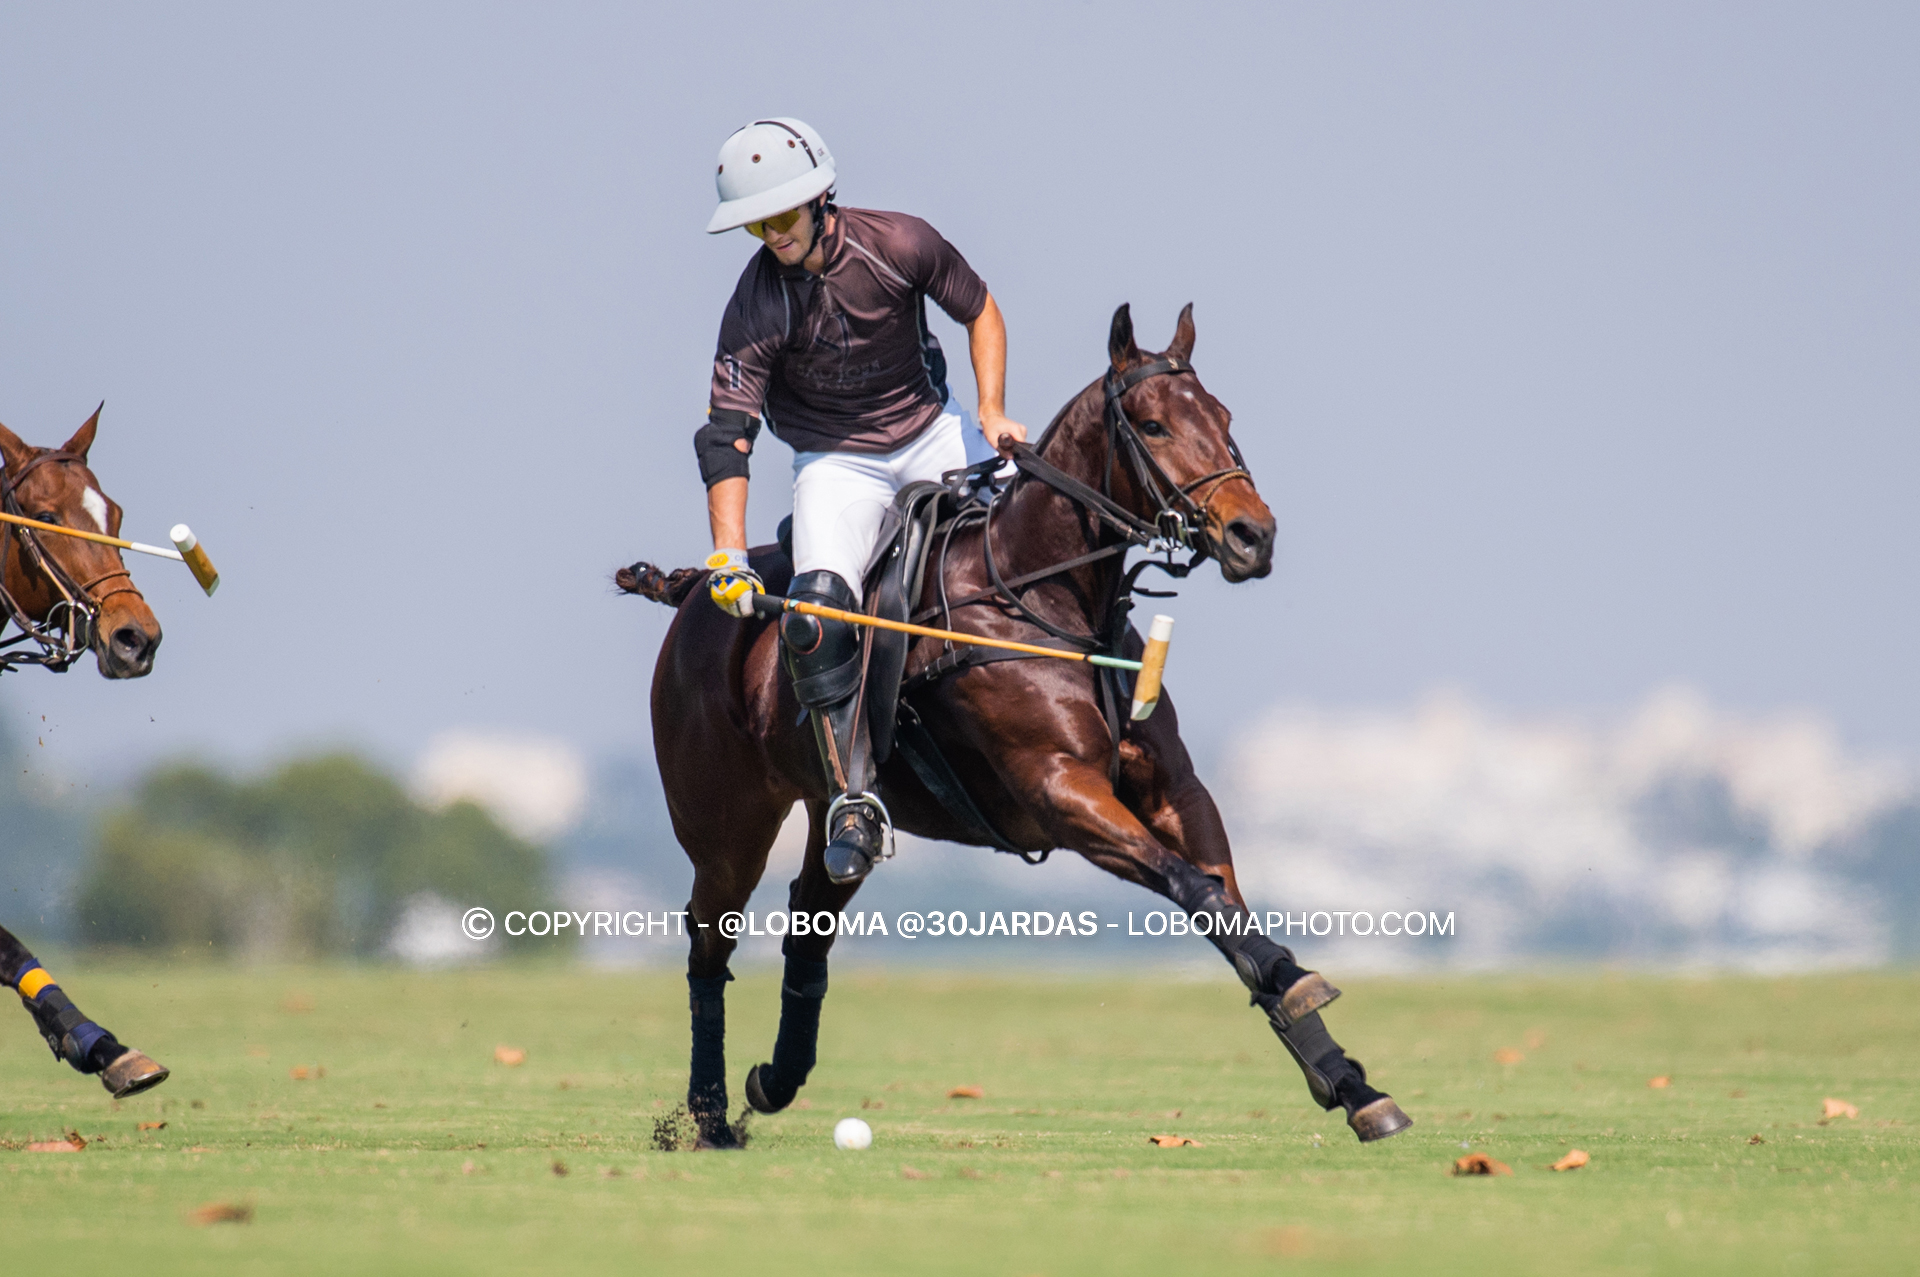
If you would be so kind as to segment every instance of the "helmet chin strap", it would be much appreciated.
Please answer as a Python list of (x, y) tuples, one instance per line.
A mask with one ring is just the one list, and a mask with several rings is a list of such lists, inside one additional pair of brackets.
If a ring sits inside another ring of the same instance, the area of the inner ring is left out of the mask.
[(815, 198), (809, 205), (811, 213), (814, 235), (807, 254), (803, 256), (801, 264), (804, 268), (805, 257), (811, 256), (815, 248), (822, 248), (826, 231), (826, 221), (828, 213), (835, 210), (832, 201), (833, 192), (830, 190)]

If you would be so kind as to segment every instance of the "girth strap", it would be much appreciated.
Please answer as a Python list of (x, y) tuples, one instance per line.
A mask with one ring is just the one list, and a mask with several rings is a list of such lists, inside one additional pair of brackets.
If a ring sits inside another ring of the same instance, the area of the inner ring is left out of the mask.
[(1050, 854), (1050, 849), (1031, 854), (1002, 836), (974, 801), (916, 712), (903, 705), (895, 736), (895, 751), (903, 756), (926, 789), (963, 827), (964, 840), (1019, 856), (1030, 864), (1043, 863)]

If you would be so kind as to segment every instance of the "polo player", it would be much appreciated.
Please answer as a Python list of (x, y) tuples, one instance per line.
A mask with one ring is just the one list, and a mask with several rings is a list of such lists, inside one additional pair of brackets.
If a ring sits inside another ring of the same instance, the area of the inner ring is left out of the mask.
[[(763, 583), (748, 563), (745, 523), (750, 455), (762, 424), (793, 448), (792, 598), (855, 610), (894, 496), (903, 487), (985, 459), (1028, 436), (1004, 411), (1005, 326), (989, 289), (958, 251), (927, 222), (905, 214), (836, 206), (836, 163), (817, 130), (794, 118), (759, 119), (731, 135), (720, 148), (716, 181), (720, 203), (706, 229), (714, 235), (742, 227), (762, 243), (743, 271), (722, 319), (714, 362), (708, 420), (694, 435), (715, 550), (705, 563), (714, 602), (735, 617), (748, 617)], [(836, 884), (861, 880), (879, 859), (889, 817), (875, 792), (870, 752), (857, 735), (864, 669), (856, 626), (789, 612), (780, 622), (784, 657), (797, 697), (809, 713), (831, 796), (824, 868)], [(928, 298), (967, 330), (978, 399), (975, 429), (949, 390), (946, 358), (925, 317)]]

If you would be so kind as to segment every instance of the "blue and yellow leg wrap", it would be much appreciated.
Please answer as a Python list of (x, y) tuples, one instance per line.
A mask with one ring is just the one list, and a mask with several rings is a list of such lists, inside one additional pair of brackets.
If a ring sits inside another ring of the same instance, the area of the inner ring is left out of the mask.
[(53, 1054), (84, 1074), (98, 1073), (125, 1050), (109, 1032), (89, 1019), (77, 1008), (51, 976), (36, 960), (29, 959), (24, 966), (11, 975), (7, 983), (18, 992)]

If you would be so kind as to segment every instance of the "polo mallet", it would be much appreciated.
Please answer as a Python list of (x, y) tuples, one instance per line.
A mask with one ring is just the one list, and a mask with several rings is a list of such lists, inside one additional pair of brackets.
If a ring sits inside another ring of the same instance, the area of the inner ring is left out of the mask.
[(768, 617), (791, 612), (913, 635), (1137, 672), (1131, 715), (1134, 722), (1148, 718), (1157, 704), (1173, 628), (1173, 618), (1163, 615), (1155, 616), (1141, 661), (1092, 653), (1084, 653), (928, 627), (800, 601), (757, 591), (752, 597), (755, 611)]
[(102, 534), (52, 524), (0, 511), (0, 521), (36, 530), (77, 538), (157, 557), (184, 562), (207, 595), (214, 595), (220, 581), (218, 572), (188, 526), (184, 524), (176, 525), (169, 535), (177, 548), (168, 549)]

